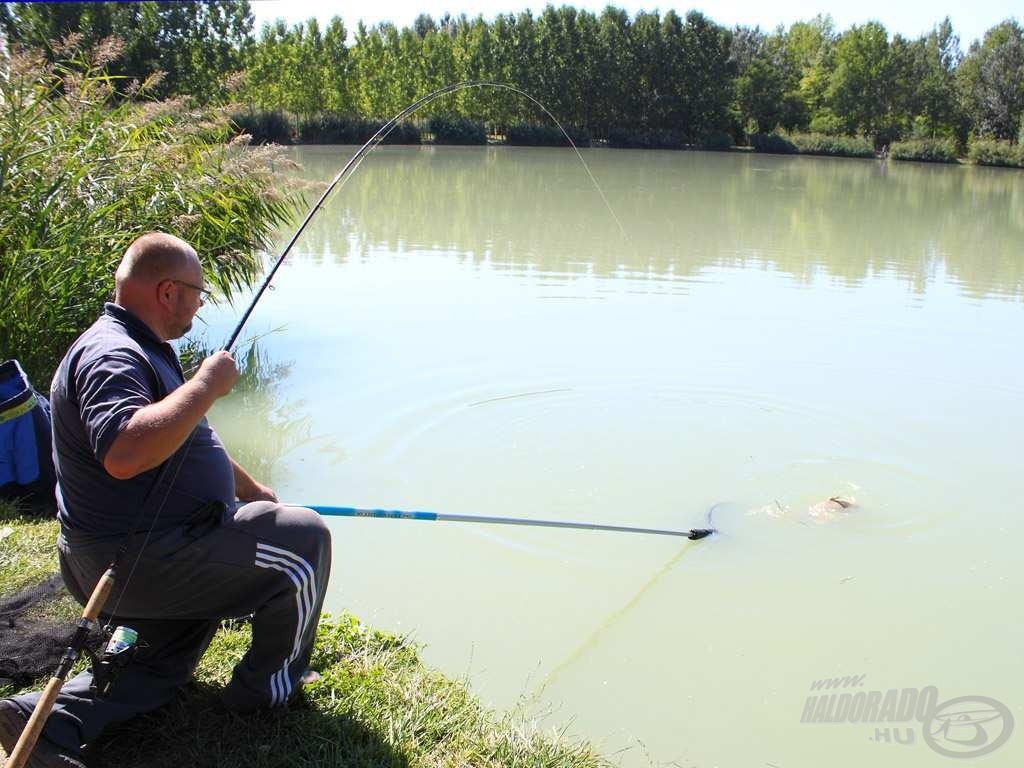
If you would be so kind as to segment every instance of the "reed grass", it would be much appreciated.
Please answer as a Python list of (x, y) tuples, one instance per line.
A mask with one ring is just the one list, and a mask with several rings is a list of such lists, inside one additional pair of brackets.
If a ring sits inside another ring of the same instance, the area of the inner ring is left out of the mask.
[(159, 77), (131, 83), (108, 76), (103, 68), (120, 54), (120, 43), (109, 39), (90, 51), (76, 50), (72, 40), (58, 47), (64, 58), (52, 64), (30, 53), (14, 52), (0, 67), (0, 351), (21, 361), (31, 379), (44, 389), (56, 364), (73, 339), (94, 320), (111, 294), (113, 269), (128, 244), (139, 234), (156, 229), (187, 239), (203, 257), (207, 281), (225, 296), (253, 282), (262, 265), (257, 252), (268, 245), (273, 231), (297, 212), (298, 196), (279, 193), (274, 172), (275, 149), (247, 149), (244, 136), (231, 141), (225, 109), (195, 109), (185, 100), (154, 101), (148, 96)]

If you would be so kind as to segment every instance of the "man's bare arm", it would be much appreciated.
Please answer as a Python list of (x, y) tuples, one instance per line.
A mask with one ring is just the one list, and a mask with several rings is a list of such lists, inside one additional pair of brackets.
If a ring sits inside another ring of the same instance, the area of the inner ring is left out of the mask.
[(234, 459), (230, 459), (234, 471), (236, 495), (240, 501), (246, 502), (257, 501), (278, 501), (276, 494), (271, 488), (258, 482), (240, 465)]
[(134, 413), (126, 426), (114, 440), (103, 461), (104, 468), (114, 478), (125, 480), (158, 466), (177, 451), (216, 400), (230, 391), (239, 374), (230, 353), (221, 351), (205, 359), (194, 377), (161, 400), (139, 409)]

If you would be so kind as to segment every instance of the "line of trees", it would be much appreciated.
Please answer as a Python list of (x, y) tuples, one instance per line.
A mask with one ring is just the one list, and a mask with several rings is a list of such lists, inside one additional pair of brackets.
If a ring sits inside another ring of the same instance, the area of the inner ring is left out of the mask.
[[(741, 26), (729, 30), (697, 12), (639, 12), (633, 17), (613, 6), (598, 14), (568, 6), (483, 18), (419, 16), (410, 27), (359, 24), (352, 37), (338, 17), (322, 28), (316, 19), (290, 26), (279, 20), (255, 33), (248, 0), (196, 3), (165, 2), (56, 4), (6, 3), (0, 7), (0, 25), (9, 41), (40, 47), (69, 33), (81, 34), (86, 44), (112, 34), (125, 39), (125, 54), (115, 73), (138, 78), (157, 68), (167, 73), (160, 95), (188, 94), (202, 100), (224, 98), (230, 74), (244, 70), (247, 76), (237, 96), (252, 110), (285, 110), (303, 118), (325, 112), (365, 119), (385, 119), (428, 91), (461, 80), (492, 80), (514, 84), (539, 99), (563, 122), (605, 139), (612, 130), (679, 131), (691, 142), (724, 131), (738, 141), (774, 129), (868, 136), (880, 144), (900, 139), (954, 139), (962, 148), (973, 136), (1020, 142), (1024, 131), (1024, 27), (1012, 18), (994, 27), (964, 52), (948, 17), (916, 40), (889, 34), (881, 23), (870, 22), (839, 32), (828, 15), (769, 31)], [(534, 105), (499, 90), (471, 89), (435, 103), (427, 117), (471, 118), (499, 131), (519, 122), (545, 122)]]

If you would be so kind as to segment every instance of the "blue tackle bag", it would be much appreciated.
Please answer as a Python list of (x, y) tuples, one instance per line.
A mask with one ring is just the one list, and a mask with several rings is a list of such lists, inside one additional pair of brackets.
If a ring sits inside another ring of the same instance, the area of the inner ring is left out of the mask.
[(55, 490), (56, 479), (52, 456), (51, 420), (48, 400), (33, 389), (19, 363), (15, 359), (0, 363), (0, 498), (26, 500), (29, 504), (29, 510), (38, 514), (56, 514)]

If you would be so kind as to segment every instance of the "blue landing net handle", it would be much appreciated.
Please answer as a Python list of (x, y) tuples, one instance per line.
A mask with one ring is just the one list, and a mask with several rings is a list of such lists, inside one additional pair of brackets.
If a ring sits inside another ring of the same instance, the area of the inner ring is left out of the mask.
[(693, 540), (703, 538), (713, 532), (713, 529), (674, 530), (658, 529), (590, 523), (472, 515), (438, 513), (425, 511), (408, 511), (313, 505), (297, 505), (307, 507), (324, 516), (352, 517), (480, 523), (604, 531), (633, 533), (681, 537)]

